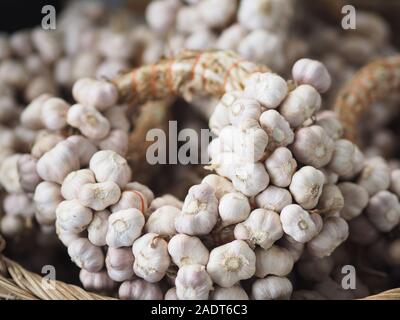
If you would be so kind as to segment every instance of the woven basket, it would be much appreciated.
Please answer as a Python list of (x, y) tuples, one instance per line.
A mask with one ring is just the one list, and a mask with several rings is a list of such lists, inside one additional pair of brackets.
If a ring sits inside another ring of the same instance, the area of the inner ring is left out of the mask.
[[(225, 91), (243, 88), (243, 82), (251, 73), (269, 71), (267, 67), (254, 64), (240, 58), (232, 52), (220, 51), (207, 51), (203, 52), (191, 51), (184, 51), (173, 59), (160, 61), (159, 63), (138, 68), (113, 80), (120, 93), (121, 101), (126, 102), (130, 101), (137, 105), (148, 101), (166, 99), (170, 97), (181, 97), (189, 101), (198, 93), (207, 94), (211, 97), (219, 98)], [(40, 276), (25, 269), (17, 263), (7, 258), (0, 253), (0, 297), (4, 299), (43, 300), (110, 300), (115, 299), (86, 291), (80, 287), (56, 281), (54, 286), (50, 287), (48, 281)], [(370, 71), (378, 67), (388, 71), (400, 70), (400, 56), (372, 63), (359, 72), (355, 77), (343, 90), (337, 101), (335, 108), (344, 124), (347, 137), (355, 138), (354, 124), (371, 99), (381, 97), (389, 91), (397, 88), (400, 83), (400, 72), (394, 73), (399, 79), (394, 86), (381, 86), (376, 83), (381, 81), (381, 77), (372, 76), (368, 78), (372, 82), (376, 92), (364, 100), (355, 100), (359, 103), (350, 103), (346, 97), (354, 93), (354, 85), (359, 83), (365, 75), (371, 76)], [(400, 289), (392, 289), (364, 299), (385, 300), (400, 299)], [(0, 252), (4, 246), (0, 235)]]

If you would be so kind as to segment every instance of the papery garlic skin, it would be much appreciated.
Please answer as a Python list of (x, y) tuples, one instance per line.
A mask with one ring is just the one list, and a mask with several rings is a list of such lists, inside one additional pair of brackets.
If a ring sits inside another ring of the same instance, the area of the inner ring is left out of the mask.
[(227, 193), (235, 191), (235, 190), (232, 183), (227, 179), (218, 175), (214, 174), (209, 174), (203, 178), (202, 183), (206, 183), (215, 189), (215, 197), (219, 200)]
[(207, 267), (207, 271), (213, 281), (221, 287), (231, 287), (239, 281), (249, 278), (255, 274), (255, 264), (256, 258), (254, 253), (248, 245), (243, 240), (235, 240), (231, 242), (215, 248), (211, 251)]
[(190, 265), (185, 265), (180, 268), (177, 275), (175, 283), (176, 287), (176, 294), (179, 300), (207, 300), (209, 296), (209, 293), (212, 288), (212, 281), (204, 266), (196, 264), (192, 264)]
[(126, 184), (130, 181), (131, 177), (131, 170), (126, 160), (115, 152), (110, 150), (102, 150), (94, 154), (90, 161), (89, 165), (90, 169), (94, 172), (96, 179), (99, 182), (112, 181), (119, 185), (120, 188), (124, 188)]
[(36, 168), (37, 161), (34, 157), (29, 154), (25, 154), (20, 156), (17, 163), (18, 169), (18, 173), (20, 180), (20, 184), (22, 189), (27, 192), (34, 192), (36, 187), (41, 181), (41, 179), (37, 173)]
[(41, 111), (43, 125), (50, 130), (59, 130), (65, 128), (67, 124), (66, 117), (67, 119), (67, 113), (70, 106), (63, 99), (57, 98), (49, 98), (44, 102)]
[(157, 234), (153, 233), (148, 233), (137, 239), (133, 244), (132, 251), (135, 257), (134, 266), (134, 271), (136, 275), (151, 283), (160, 281), (164, 276), (170, 264), (170, 259), (167, 248), (168, 243)]
[(107, 244), (106, 241), (106, 237), (108, 226), (108, 219), (110, 215), (110, 213), (107, 209), (102, 211), (98, 211), (93, 214), (93, 218), (87, 228), (88, 236), (89, 241), (93, 244), (97, 246), (104, 246)]
[(269, 275), (284, 276), (288, 275), (292, 270), (294, 263), (293, 259), (291, 255), (287, 249), (274, 245), (267, 249), (259, 248), (255, 249), (256, 259), (256, 271), (255, 275), (260, 278), (264, 278)]
[(145, 196), (139, 192), (138, 191), (130, 190), (126, 190), (122, 192), (118, 202), (117, 202), (111, 206), (111, 211), (114, 212), (133, 208), (137, 209), (143, 213), (147, 211), (147, 201)]
[(340, 176), (345, 177), (351, 177), (357, 174), (362, 170), (364, 163), (364, 158), (361, 153), (359, 149), (356, 145), (349, 141), (344, 139), (340, 139), (335, 142), (332, 158), (329, 164), (329, 169), (336, 173)]
[(57, 223), (61, 229), (67, 232), (75, 233), (79, 233), (85, 230), (92, 220), (93, 214), (91, 210), (87, 208), (80, 204), (79, 200), (65, 200), (58, 205), (56, 211)]
[(252, 299), (259, 300), (289, 300), (293, 290), (293, 288), (291, 283), (286, 277), (269, 276), (263, 279), (259, 279), (254, 282), (252, 286)]
[(274, 211), (278, 213), (286, 206), (292, 204), (292, 197), (290, 193), (287, 189), (283, 188), (275, 187), (277, 186), (269, 185), (265, 190), (260, 193), (255, 197), (255, 201), (258, 207), (261, 208)]
[(136, 280), (128, 281), (123, 282), (120, 287), (118, 294), (120, 299), (127, 300), (162, 300), (163, 296), (162, 292), (158, 284), (154, 283), (150, 283), (141, 279)]
[(338, 186), (334, 184), (325, 184), (324, 186), (316, 208), (317, 212), (324, 215), (324, 216), (328, 216), (340, 213), (344, 206), (344, 198), (342, 193)]
[(254, 196), (263, 190), (268, 186), (269, 182), (269, 177), (265, 168), (262, 163), (243, 163), (235, 165), (231, 174), (230, 172), (230, 177), (235, 188), (246, 196), (250, 197)]
[(171, 287), (173, 288), (168, 289), (164, 296), (164, 300), (179, 300), (179, 299), (176, 293), (176, 287)]
[(329, 110), (325, 110), (325, 111), (318, 112), (316, 115), (316, 120), (315, 124), (321, 126), (325, 131), (328, 135), (329, 137), (335, 141), (340, 139), (343, 135), (343, 130), (344, 132), (343, 126), (335, 112)]
[(272, 184), (279, 187), (285, 187), (289, 186), (293, 175), (297, 167), (297, 163), (292, 154), (290, 150), (284, 147), (280, 147), (275, 150), (265, 161), (265, 165), (270, 178)]
[(159, 234), (163, 236), (172, 236), (176, 234), (175, 223), (175, 219), (180, 215), (181, 211), (175, 207), (171, 206), (162, 206), (156, 210), (151, 214), (147, 220), (145, 227), (145, 231), (149, 233), (155, 233)]
[(80, 135), (72, 135), (67, 138), (66, 141), (73, 144), (78, 154), (80, 164), (82, 167), (86, 167), (89, 163), (91, 158), (98, 150), (96, 146), (88, 139)]
[(168, 251), (171, 258), (173, 262), (179, 267), (188, 264), (193, 264), (206, 265), (209, 259), (209, 251), (201, 241), (199, 238), (182, 234), (177, 234), (170, 239), (168, 243)]
[(128, 183), (125, 187), (125, 190), (132, 191), (136, 191), (143, 195), (145, 197), (147, 204), (150, 204), (154, 199), (154, 194), (150, 188), (140, 183), (135, 181), (136, 182), (132, 182)]
[(378, 192), (388, 189), (390, 185), (390, 170), (384, 159), (380, 157), (373, 157), (365, 161), (365, 165), (357, 181), (358, 184), (366, 189), (369, 195), (372, 196)]
[(18, 169), (18, 163), (20, 159), (21, 155), (19, 154), (13, 154), (6, 157), (0, 164), (0, 185), (4, 187), (5, 190), (10, 193), (15, 192), (22, 192), (22, 187), (20, 181)]
[(108, 221), (109, 226), (107, 231), (106, 240), (108, 246), (112, 247), (117, 248), (125, 246), (131, 246), (137, 238), (141, 235), (145, 220), (143, 214), (138, 210), (134, 208), (115, 212), (110, 215)]
[(238, 192), (230, 192), (221, 197), (219, 201), (218, 209), (219, 215), (222, 221), (225, 226), (235, 224), (243, 221), (249, 216), (251, 209), (249, 201), (246, 196)]
[(244, 240), (248, 241), (251, 245), (258, 245), (263, 248), (267, 249), (272, 246), (275, 241), (282, 237), (283, 231), (279, 216), (277, 213), (269, 210), (261, 209), (254, 209), (251, 213), (249, 217), (243, 222), (236, 225), (234, 231), (235, 238), (239, 240)]
[(96, 141), (97, 144), (100, 150), (110, 150), (114, 151), (122, 156), (125, 156), (128, 150), (129, 138), (129, 137), (127, 133), (123, 131), (118, 129), (113, 129), (115, 130), (111, 130), (108, 136), (101, 140)]
[(299, 205), (293, 204), (286, 207), (281, 211), (280, 218), (284, 232), (289, 235), (295, 240), (302, 243), (308, 242), (310, 240), (318, 233), (318, 229), (316, 224), (309, 213), (303, 209)]
[(103, 268), (104, 262), (104, 256), (101, 248), (97, 247), (90, 243), (88, 239), (82, 238), (78, 238), (70, 243), (68, 246), (68, 253), (72, 260), (77, 266), (90, 272), (99, 272)]
[(178, 232), (190, 235), (197, 235), (208, 234), (216, 224), (218, 215), (218, 201), (215, 195), (214, 189), (206, 183), (202, 183), (202, 184), (191, 187), (186, 197), (180, 214), (175, 221), (175, 227)]

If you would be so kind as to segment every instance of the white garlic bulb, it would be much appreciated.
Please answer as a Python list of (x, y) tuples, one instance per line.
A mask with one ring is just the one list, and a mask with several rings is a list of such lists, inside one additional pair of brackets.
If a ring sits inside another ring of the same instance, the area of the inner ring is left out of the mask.
[(380, 157), (373, 157), (365, 161), (365, 165), (357, 181), (358, 184), (366, 189), (370, 197), (380, 191), (388, 189), (390, 185), (390, 170), (384, 159)]
[(84, 137), (80, 135), (72, 135), (67, 138), (66, 141), (73, 144), (78, 154), (80, 164), (82, 167), (86, 167), (89, 163), (91, 158), (98, 150), (97, 148), (91, 141)]
[(120, 299), (127, 300), (162, 300), (163, 296), (162, 292), (158, 284), (154, 283), (150, 283), (141, 279), (137, 279), (130, 281), (126, 281), (121, 284), (118, 294)]
[(249, 300), (248, 294), (246, 292), (240, 285), (234, 285), (234, 286), (227, 288), (219, 287), (215, 287), (213, 291), (211, 292), (210, 297), (211, 300)]
[(6, 157), (0, 164), (0, 184), (6, 191), (10, 193), (15, 192), (21, 192), (22, 190), (18, 169), (18, 163), (20, 159), (21, 155), (19, 154), (13, 154)]
[(285, 248), (274, 245), (267, 249), (259, 248), (255, 249), (256, 259), (256, 271), (255, 275), (260, 278), (264, 278), (269, 275), (284, 276), (288, 275), (292, 270), (294, 263), (293, 259), (289, 251)]
[(134, 261), (134, 257), (131, 248), (115, 248), (109, 247), (107, 251), (106, 259), (105, 261), (107, 272), (110, 278), (118, 282), (129, 280), (134, 276), (133, 265)]
[(137, 238), (141, 235), (145, 220), (143, 215), (138, 209), (133, 208), (115, 212), (110, 215), (108, 221), (108, 228), (106, 237), (106, 241), (108, 246), (117, 248), (125, 246), (131, 246)]
[(156, 210), (149, 216), (145, 225), (145, 231), (149, 233), (156, 233), (162, 236), (172, 236), (176, 234), (175, 223), (175, 219), (180, 215), (181, 211), (177, 208), (172, 206), (167, 205), (161, 207)]
[(344, 205), (344, 198), (342, 193), (340, 189), (336, 185), (332, 184), (325, 184), (323, 187), (322, 192), (320, 197), (316, 208), (319, 213), (327, 216), (337, 214), (343, 209)]
[(321, 105), (321, 98), (319, 94), (312, 86), (308, 85), (300, 85), (288, 94), (287, 98), (283, 102), (279, 110), (283, 117), (287, 120), (291, 127), (296, 128), (302, 125), (305, 121), (313, 116), (316, 111), (318, 111)]
[(364, 209), (368, 204), (369, 199), (368, 192), (362, 187), (354, 183), (348, 182), (343, 182), (337, 185), (342, 193), (344, 200), (344, 207), (340, 212), (340, 216), (346, 220), (350, 220), (360, 215)]
[(292, 197), (290, 193), (287, 189), (274, 186), (270, 185), (265, 190), (260, 193), (255, 197), (255, 201), (258, 207), (268, 210), (271, 210), (280, 213), (283, 208), (292, 203)]
[(286, 95), (288, 90), (287, 85), (285, 80), (279, 76), (270, 72), (265, 73), (254, 73), (246, 80), (245, 85), (245, 89), (244, 91), (246, 95), (253, 97), (262, 105), (267, 108), (275, 108), (282, 102)]
[(115, 182), (109, 181), (98, 183), (88, 183), (84, 185), (80, 188), (79, 195), (78, 197), (81, 204), (94, 210), (99, 211), (103, 210), (110, 206), (114, 204), (119, 200), (121, 193), (119, 186)]
[(261, 114), (261, 107), (257, 100), (243, 97), (238, 97), (232, 104), (228, 109), (228, 113), (229, 121), (232, 125), (236, 126), (241, 124), (244, 120), (249, 119), (258, 120)]
[(255, 209), (245, 221), (236, 225), (234, 231), (235, 238), (240, 240), (244, 240), (248, 241), (252, 245), (258, 245), (263, 248), (267, 249), (272, 246), (275, 241), (282, 237), (283, 231), (279, 216), (277, 213), (269, 210), (261, 209)]
[(261, 114), (260, 119), (260, 123), (262, 127), (268, 135), (269, 141), (268, 149), (273, 150), (279, 147), (284, 147), (290, 144), (294, 141), (294, 134), (288, 123), (280, 113), (275, 110), (267, 110)]
[(106, 237), (108, 226), (108, 219), (110, 215), (110, 213), (107, 209), (102, 211), (98, 211), (93, 214), (93, 218), (87, 228), (88, 236), (89, 241), (93, 244), (97, 246), (104, 246), (107, 244), (106, 241)]
[(254, 282), (252, 286), (252, 298), (256, 300), (288, 300), (292, 293), (293, 287), (289, 279), (282, 277), (273, 276), (269, 276), (263, 279), (259, 279)]
[(315, 124), (316, 124), (322, 127), (329, 136), (335, 141), (341, 138), (343, 134), (344, 129), (342, 124), (338, 118), (336, 113), (334, 111), (326, 110), (325, 111), (319, 112), (316, 115), (316, 120)]
[(97, 247), (90, 243), (88, 239), (82, 238), (78, 238), (70, 243), (68, 246), (68, 253), (72, 260), (77, 266), (90, 272), (99, 272), (103, 268), (104, 262), (104, 256), (101, 248)]
[(314, 208), (317, 204), (320, 196), (322, 192), (322, 188), (324, 183), (325, 178), (322, 172), (310, 166), (304, 166), (293, 175), (291, 183), (289, 187), (291, 193), (298, 204), (305, 209), (310, 209)]
[(208, 234), (216, 224), (218, 215), (218, 201), (215, 195), (214, 188), (205, 183), (191, 187), (186, 197), (180, 214), (175, 221), (175, 227), (178, 232), (193, 235)]
[(36, 188), (33, 198), (35, 206), (35, 216), (37, 220), (40, 224), (51, 225), (55, 222), (56, 218), (56, 210), (59, 204), (64, 200), (61, 194), (59, 185), (55, 183), (44, 181), (39, 184)]
[(280, 215), (280, 219), (282, 224), (283, 231), (297, 241), (303, 243), (307, 242), (313, 238), (319, 231), (316, 222), (308, 212), (302, 209), (299, 205), (293, 204), (285, 207), (282, 211)]
[(179, 300), (207, 300), (209, 296), (209, 293), (212, 288), (212, 282), (204, 266), (196, 264), (191, 264), (182, 266), (178, 271), (177, 276), (175, 281), (176, 289), (176, 294)]
[(171, 238), (168, 244), (168, 251), (171, 258), (174, 263), (179, 267), (188, 264), (193, 264), (206, 265), (208, 261), (209, 257), (209, 251), (204, 245), (199, 238), (193, 236), (189, 236), (182, 234), (178, 234)]
[(91, 210), (81, 205), (79, 201), (74, 199), (75, 200), (67, 200), (63, 201), (58, 205), (56, 210), (57, 224), (61, 229), (67, 232), (75, 233), (79, 233), (85, 230), (92, 220), (93, 214)]
[(230, 181), (225, 178), (215, 174), (209, 174), (203, 178), (202, 183), (206, 183), (215, 189), (215, 197), (219, 200), (227, 193), (235, 191), (233, 185)]
[(265, 165), (268, 173), (272, 184), (279, 187), (287, 187), (290, 183), (293, 175), (297, 167), (297, 163), (292, 154), (290, 150), (284, 147), (277, 148), (266, 160)]
[(308, 84), (312, 86), (316, 89), (321, 93), (326, 92), (329, 88), (331, 84), (331, 78), (329, 73), (325, 65), (318, 61), (304, 58), (299, 60), (293, 65), (292, 72), (292, 76), (295, 81), (300, 84)]
[(231, 287), (239, 281), (249, 278), (255, 274), (255, 262), (256, 258), (254, 253), (248, 245), (243, 240), (235, 240), (231, 242), (215, 248), (211, 251), (207, 267), (207, 271), (213, 281), (221, 287)]
[(265, 168), (262, 163), (240, 163), (235, 165), (233, 169), (233, 173), (230, 174), (230, 177), (235, 188), (239, 191), (245, 195), (249, 197), (254, 196), (263, 190), (268, 186), (269, 182), (269, 177)]
[(364, 163), (364, 158), (359, 149), (355, 144), (349, 141), (344, 139), (340, 139), (335, 142), (332, 158), (329, 164), (329, 169), (336, 173), (340, 176), (345, 177), (351, 177), (357, 174), (362, 170)]
[(400, 219), (400, 204), (398, 199), (396, 195), (390, 192), (385, 190), (386, 191), (380, 191), (370, 198), (366, 211), (369, 219), (379, 231), (384, 232), (388, 232), (392, 229), (399, 223)]
[(238, 192), (230, 192), (222, 196), (219, 201), (218, 208), (219, 215), (222, 221), (224, 226), (235, 224), (244, 221), (249, 216), (251, 209), (249, 201), (246, 196)]
[(126, 160), (114, 151), (108, 150), (103, 150), (95, 153), (91, 159), (89, 165), (90, 169), (94, 172), (96, 179), (99, 182), (112, 181), (119, 185), (120, 188), (124, 188), (126, 184), (130, 181), (131, 177), (131, 170)]
[(170, 258), (168, 254), (167, 242), (158, 235), (154, 233), (148, 233), (137, 239), (133, 244), (132, 251), (135, 257), (134, 266), (134, 271), (136, 275), (151, 283), (160, 281), (164, 276), (170, 264)]
[(109, 291), (113, 290), (116, 284), (107, 274), (105, 271), (97, 272), (90, 272), (84, 269), (82, 269), (79, 274), (79, 278), (83, 286), (86, 290), (95, 291)]
[(291, 146), (291, 149), (296, 159), (300, 162), (306, 165), (310, 165), (316, 168), (320, 168), (328, 164), (331, 160), (334, 148), (334, 143), (332, 139), (328, 136), (322, 127), (315, 125), (312, 126), (301, 128), (296, 132), (294, 142)]
[(70, 106), (63, 99), (57, 98), (48, 98), (43, 104), (41, 111), (42, 122), (47, 129), (52, 130), (59, 130), (64, 128), (67, 124), (66, 117), (67, 119), (67, 113)]
[(85, 184), (92, 184), (96, 182), (94, 175), (92, 171), (88, 169), (82, 169), (80, 170), (74, 171), (68, 174), (62, 183), (61, 189), (61, 193), (63, 197), (67, 200), (78, 199), (80, 194), (80, 191)]

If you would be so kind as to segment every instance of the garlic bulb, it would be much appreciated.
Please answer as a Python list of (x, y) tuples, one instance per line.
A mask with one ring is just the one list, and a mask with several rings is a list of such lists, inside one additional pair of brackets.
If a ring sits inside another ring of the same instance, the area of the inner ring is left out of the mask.
[(255, 274), (255, 262), (256, 258), (254, 253), (248, 245), (243, 240), (235, 240), (231, 242), (215, 248), (211, 251), (207, 267), (207, 271), (213, 281), (221, 287), (231, 287), (239, 281), (249, 278)]
[(158, 284), (148, 282), (141, 279), (136, 280), (128, 281), (123, 282), (120, 287), (118, 293), (120, 299), (127, 300), (162, 300), (163, 296), (162, 292)]
[(287, 234), (284, 234), (282, 238), (277, 241), (277, 243), (279, 246), (284, 248), (288, 250), (292, 257), (294, 262), (297, 262), (300, 258), (304, 250), (304, 244), (297, 241)]
[(178, 208), (171, 206), (166, 205), (159, 208), (152, 213), (147, 220), (145, 227), (145, 231), (149, 233), (156, 233), (162, 236), (172, 236), (176, 234), (175, 223), (175, 219), (179, 216), (181, 212)]
[(266, 131), (269, 141), (268, 150), (273, 150), (279, 147), (284, 147), (292, 143), (294, 139), (294, 134), (287, 121), (283, 117), (280, 113), (275, 110), (268, 110), (262, 113), (259, 120), (262, 128)]
[(46, 131), (40, 131), (37, 135), (31, 150), (31, 155), (38, 159), (42, 157), (45, 153), (49, 151), (54, 147), (60, 142), (64, 140), (62, 136), (58, 134), (50, 133)]
[(319, 213), (327, 216), (332, 215), (336, 213), (340, 213), (344, 206), (344, 198), (342, 193), (338, 186), (331, 184), (325, 184), (323, 187), (322, 192), (320, 197), (316, 208)]
[(318, 235), (307, 244), (307, 249), (310, 254), (314, 256), (322, 258), (323, 257), (328, 256), (342, 243), (346, 240), (349, 234), (348, 225), (344, 219), (337, 217), (328, 217), (324, 222), (322, 230)]
[(107, 244), (106, 241), (106, 237), (108, 226), (108, 219), (110, 215), (110, 213), (107, 209), (102, 211), (98, 211), (93, 214), (93, 218), (87, 228), (88, 236), (89, 241), (93, 244), (97, 246), (104, 246)]
[(136, 182), (132, 182), (128, 183), (125, 187), (125, 190), (132, 191), (136, 191), (142, 195), (143, 195), (148, 205), (149, 204), (154, 200), (154, 193), (146, 186), (140, 183), (135, 181)]
[(74, 85), (72, 89), (72, 93), (75, 100), (79, 103), (85, 106), (94, 107), (102, 111), (107, 109), (112, 106), (116, 104), (118, 97), (118, 92), (116, 86), (110, 82), (96, 80), (92, 79), (84, 78), (77, 81)]
[(258, 207), (265, 209), (274, 211), (280, 213), (283, 208), (292, 203), (292, 197), (290, 193), (287, 189), (276, 187), (271, 185), (264, 190), (255, 197), (255, 201)]
[(119, 185), (121, 189), (130, 181), (131, 177), (131, 170), (126, 160), (115, 152), (110, 150), (102, 150), (94, 154), (90, 161), (89, 165), (90, 169), (94, 172), (96, 179), (99, 182), (112, 181)]
[(82, 188), (86, 184), (94, 184), (96, 181), (94, 175), (92, 171), (88, 169), (80, 169), (82, 170), (73, 171), (67, 175), (62, 183), (61, 189), (61, 193), (63, 197), (67, 200), (78, 199)]
[(211, 291), (210, 298), (212, 300), (249, 300), (249, 298), (245, 290), (239, 285), (234, 285), (234, 286), (227, 288), (219, 287), (215, 287), (213, 291)]
[(275, 108), (282, 102), (286, 95), (288, 90), (287, 86), (286, 81), (279, 76), (270, 72), (265, 73), (254, 73), (247, 79), (245, 83), (245, 87), (244, 91), (246, 95), (253, 97), (262, 105), (267, 108)]
[(84, 269), (90, 272), (99, 272), (103, 268), (104, 262), (104, 256), (101, 248), (97, 247), (90, 243), (88, 239), (82, 238), (78, 238), (70, 243), (68, 246), (68, 253), (72, 260), (79, 268)]
[(29, 154), (24, 154), (19, 157), (17, 165), (18, 167), (18, 174), (20, 182), (21, 187), (24, 191), (29, 192), (34, 192), (36, 187), (41, 181), (41, 179), (37, 173), (36, 168), (37, 161), (34, 157)]
[(388, 232), (394, 228), (398, 224), (400, 220), (400, 206), (399, 201), (396, 195), (390, 192), (385, 190), (386, 191), (380, 191), (370, 198), (366, 211), (369, 219), (379, 231), (384, 232)]
[(316, 114), (316, 120), (315, 124), (323, 128), (330, 138), (334, 140), (335, 141), (339, 139), (343, 136), (343, 133), (344, 129), (335, 112), (327, 110), (326, 110)]
[(296, 159), (303, 164), (312, 166), (316, 168), (320, 168), (328, 164), (331, 160), (334, 148), (334, 143), (333, 141), (320, 126), (314, 125), (313, 126), (301, 128), (296, 132), (295, 137), (294, 143), (291, 145), (291, 149)]
[(280, 219), (282, 224), (283, 231), (297, 241), (303, 243), (307, 242), (313, 238), (318, 232), (318, 227), (315, 220), (308, 212), (302, 209), (299, 205), (293, 204), (285, 207), (282, 211), (280, 215)]
[(97, 148), (91, 141), (84, 137), (80, 135), (72, 135), (67, 138), (66, 141), (73, 144), (78, 154), (80, 164), (82, 167), (86, 167), (89, 163), (91, 158), (98, 150)]
[(282, 247), (274, 245), (267, 249), (259, 248), (255, 249), (256, 259), (256, 271), (255, 275), (260, 278), (264, 278), (269, 275), (284, 276), (288, 275), (291, 271), (293, 267), (294, 262), (292, 257), (288, 250)]
[(292, 284), (286, 277), (269, 276), (263, 279), (259, 279), (254, 282), (252, 286), (252, 298), (256, 300), (288, 300), (292, 294), (293, 288)]
[(320, 196), (322, 192), (322, 188), (324, 183), (325, 178), (322, 172), (310, 166), (304, 166), (293, 175), (291, 183), (289, 187), (291, 193), (298, 204), (305, 209), (310, 209), (314, 208), (317, 204)]
[(204, 266), (196, 264), (191, 264), (189, 265), (185, 265), (180, 268), (177, 275), (175, 283), (176, 287), (176, 294), (179, 300), (207, 300), (209, 296), (209, 293), (212, 288), (212, 282)]
[(251, 209), (249, 201), (246, 196), (238, 192), (229, 192), (220, 198), (218, 208), (219, 215), (222, 221), (224, 226), (235, 224), (243, 221), (249, 216)]
[(185, 265), (189, 264), (193, 264), (206, 265), (208, 261), (209, 257), (209, 251), (204, 245), (199, 238), (193, 236), (189, 236), (182, 234), (178, 234), (171, 238), (168, 244), (168, 251), (171, 258), (173, 262), (180, 268)]
[(135, 257), (134, 266), (134, 271), (136, 275), (151, 283), (160, 281), (164, 276), (170, 264), (170, 259), (167, 248), (167, 242), (158, 235), (154, 233), (148, 233), (137, 239), (133, 244), (132, 251)]
[(179, 299), (176, 293), (176, 287), (171, 287), (173, 288), (168, 289), (164, 296), (164, 300), (179, 300)]
[(262, 163), (239, 163), (233, 167), (233, 172), (230, 177), (235, 188), (239, 191), (245, 195), (249, 197), (254, 196), (263, 190), (268, 186), (269, 182), (269, 177), (267, 173), (265, 168)]
[(73, 145), (67, 141), (62, 141), (49, 151), (42, 156), (37, 163), (37, 172), (42, 179), (48, 181), (55, 182), (61, 184), (67, 175), (71, 172), (79, 169), (80, 165), (79, 160), (75, 151), (76, 151)]
[(110, 215), (108, 221), (108, 228), (106, 238), (107, 245), (111, 247), (117, 248), (125, 246), (131, 246), (137, 238), (141, 235), (145, 220), (143, 215), (138, 209), (133, 208), (115, 212)]
[(67, 125), (66, 117), (67, 119), (67, 113), (70, 106), (63, 99), (57, 98), (48, 98), (43, 104), (41, 110), (42, 122), (44, 126), (50, 130), (59, 130), (65, 128)]
[(346, 220), (350, 220), (360, 215), (364, 209), (368, 204), (369, 198), (368, 193), (366, 189), (354, 183), (350, 182), (343, 182), (337, 185), (342, 193), (344, 201), (344, 206), (340, 212), (340, 216)]
[(60, 203), (57, 207), (56, 211), (57, 223), (59, 227), (63, 230), (67, 232), (75, 233), (79, 233), (85, 230), (92, 220), (93, 214), (91, 210), (87, 208), (80, 204), (78, 200), (65, 200)]
[(94, 210), (99, 211), (103, 210), (110, 206), (114, 204), (119, 200), (121, 193), (119, 186), (115, 182), (109, 181), (99, 183), (88, 183), (82, 186), (79, 192), (79, 200), (81, 204)]
[(231, 182), (225, 178), (215, 174), (209, 174), (203, 178), (202, 183), (206, 183), (215, 189), (215, 197), (219, 200), (227, 193), (235, 191), (235, 190)]
[(190, 188), (186, 197), (180, 215), (176, 217), (175, 224), (176, 230), (180, 233), (185, 233), (191, 235), (200, 235), (209, 233), (217, 222), (218, 212), (218, 202), (213, 188), (205, 183), (194, 186)]
[(15, 192), (21, 192), (22, 190), (18, 169), (18, 163), (20, 159), (21, 155), (19, 154), (13, 154), (6, 157), (0, 164), (0, 184), (6, 191), (10, 193)]
[(230, 123), (235, 126), (240, 125), (244, 121), (248, 119), (259, 120), (261, 113), (261, 107), (257, 100), (249, 98), (240, 97), (234, 101), (228, 110), (228, 115)]
[(365, 165), (357, 181), (358, 184), (366, 189), (369, 195), (372, 196), (378, 192), (388, 189), (390, 185), (390, 170), (386, 163), (384, 159), (379, 157), (373, 157), (365, 161)]
[(95, 291), (109, 291), (113, 290), (116, 284), (107, 274), (105, 271), (97, 272), (90, 272), (84, 269), (82, 269), (79, 274), (79, 278), (83, 286), (86, 290)]
[(331, 78), (329, 73), (325, 65), (318, 61), (304, 58), (299, 60), (293, 65), (292, 72), (292, 76), (295, 81), (300, 84), (308, 84), (312, 86), (316, 89), (321, 93), (326, 92), (329, 88), (331, 84)]
[(137, 191), (133, 190), (125, 190), (127, 191), (123, 191), (119, 199), (116, 203), (111, 206), (111, 211), (114, 212), (118, 211), (132, 208), (136, 208), (137, 209), (143, 213), (147, 211), (147, 200), (145, 196), (141, 193)]
[(282, 237), (283, 233), (282, 226), (280, 221), (279, 216), (276, 212), (268, 210), (262, 209), (255, 209), (245, 221), (236, 225), (234, 231), (235, 238), (240, 240), (244, 240), (248, 241), (252, 245), (258, 245), (263, 248), (267, 249), (272, 246), (275, 241)]
[(297, 163), (292, 154), (290, 150), (284, 147), (276, 148), (273, 153), (266, 159), (265, 164), (268, 173), (272, 184), (279, 187), (285, 187), (289, 186), (293, 175), (297, 167)]
[(35, 216), (37, 220), (40, 224), (51, 225), (55, 222), (56, 218), (56, 210), (59, 204), (64, 200), (61, 194), (59, 185), (55, 183), (43, 181), (36, 188), (33, 198), (35, 206)]
[(311, 86), (306, 84), (304, 85), (300, 85), (288, 94), (287, 98), (283, 102), (279, 110), (281, 114), (288, 122), (292, 128), (296, 128), (302, 125), (307, 119), (311, 118), (316, 111), (318, 111), (321, 105), (321, 98), (318, 92)]
[(356, 145), (349, 141), (344, 139), (336, 140), (332, 158), (329, 164), (329, 169), (336, 173), (340, 176), (347, 177), (351, 177), (357, 174), (362, 170), (364, 163), (364, 158), (359, 149)]
[(134, 276), (133, 265), (134, 261), (134, 257), (131, 248), (115, 248), (109, 247), (107, 251), (106, 259), (105, 261), (107, 272), (110, 278), (118, 282), (129, 280)]

